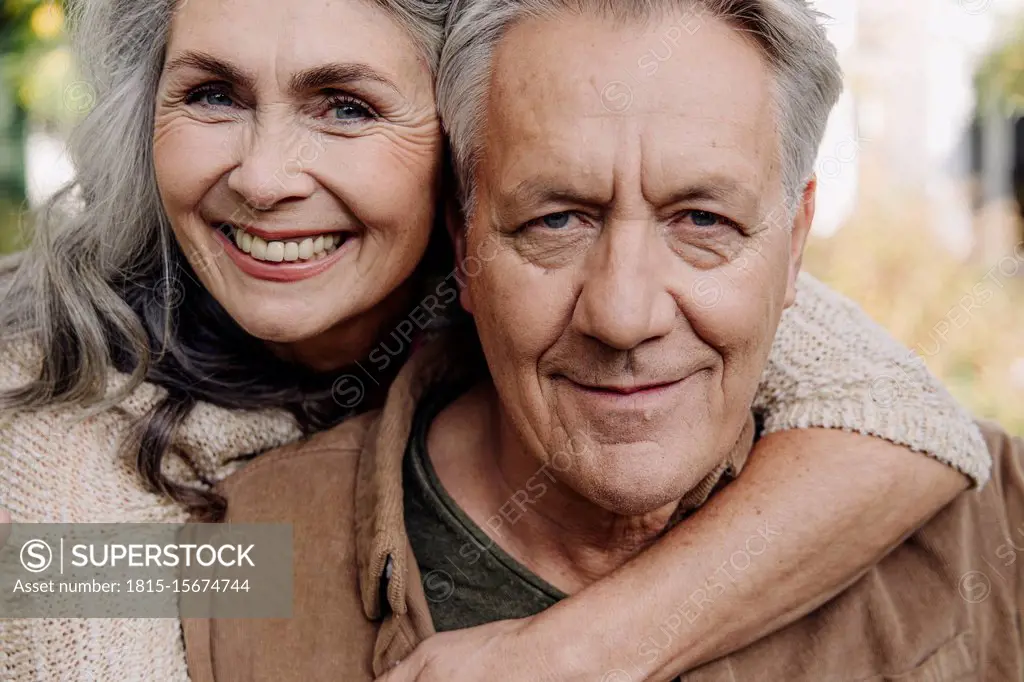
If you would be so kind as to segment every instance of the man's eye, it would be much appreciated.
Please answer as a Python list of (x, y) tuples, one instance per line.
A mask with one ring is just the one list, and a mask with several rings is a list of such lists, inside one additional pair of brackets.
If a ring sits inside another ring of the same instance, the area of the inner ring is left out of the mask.
[(568, 227), (572, 219), (572, 213), (568, 212), (560, 212), (547, 215), (535, 221), (537, 225), (543, 227), (554, 230), (560, 230)]
[(728, 224), (730, 221), (717, 214), (706, 211), (694, 210), (696, 211), (688, 211), (683, 214), (683, 218), (688, 218), (697, 227), (705, 228), (714, 227), (720, 223)]
[(198, 104), (210, 107), (232, 107), (235, 103), (226, 90), (220, 87), (215, 87), (205, 86), (191, 91), (186, 97), (185, 102), (188, 104)]

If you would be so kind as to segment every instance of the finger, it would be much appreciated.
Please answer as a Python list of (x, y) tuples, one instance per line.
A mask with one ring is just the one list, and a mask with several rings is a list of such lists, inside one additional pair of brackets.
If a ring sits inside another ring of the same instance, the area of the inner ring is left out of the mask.
[(416, 682), (419, 672), (420, 666), (415, 663), (413, 658), (407, 658), (382, 676), (377, 678), (376, 682)]
[(3, 547), (10, 535), (11, 531), (11, 522), (12, 522), (10, 513), (4, 508), (0, 507), (0, 547)]

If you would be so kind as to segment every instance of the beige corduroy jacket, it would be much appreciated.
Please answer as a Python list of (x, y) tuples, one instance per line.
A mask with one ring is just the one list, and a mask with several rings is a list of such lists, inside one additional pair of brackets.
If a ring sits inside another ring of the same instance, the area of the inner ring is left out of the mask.
[[(764, 412), (767, 432), (806, 427), (843, 428), (874, 435), (925, 452), (982, 483), (988, 478), (992, 461), (973, 422), (910, 351), (895, 342), (854, 304), (805, 274), (799, 282), (796, 305), (785, 313), (754, 407)], [(142, 488), (131, 461), (119, 447), (134, 423), (160, 400), (164, 390), (145, 383), (114, 408), (92, 416), (76, 406), (0, 416), (0, 505), (9, 509), (16, 523), (70, 522), (181, 522), (186, 514), (169, 501)], [(92, 679), (132, 682), (184, 682), (188, 680), (179, 622), (172, 620), (0, 620), (0, 680), (18, 682)], [(200, 480), (216, 483), (235, 471), (242, 459), (300, 439), (301, 434), (292, 417), (282, 411), (242, 412), (199, 403), (174, 441), (167, 471), (178, 480), (201, 486)], [(0, 390), (24, 383), (37, 368), (30, 348), (7, 348), (0, 356)], [(112, 373), (109, 390), (118, 391), (127, 378)]]
[[(185, 641), (193, 682), (372, 682), (435, 633), (423, 581), (404, 526), (402, 466), (416, 406), (429, 387), (457, 370), (457, 362), (441, 347), (427, 348), (413, 357), (396, 380), (383, 410), (362, 416), (305, 442), (282, 448), (227, 479), (220, 487), (228, 501), (228, 523), (291, 523), (293, 528), (294, 555), (293, 616), (287, 619), (186, 620)], [(992, 483), (980, 492), (961, 496), (834, 600), (755, 644), (683, 675), (684, 682), (1020, 682), (1024, 673), (1024, 647), (1020, 622), (1024, 571), (1010, 549), (1018, 528), (1024, 527), (1024, 443), (987, 424), (984, 432), (996, 465)], [(706, 501), (725, 472), (743, 469), (749, 441), (712, 472), (681, 504), (693, 509)], [(665, 626), (639, 642), (638, 653), (643, 659), (670, 642), (675, 632)], [(681, 605), (679, 618), (698, 618), (704, 602)], [(640, 668), (605, 677), (628, 679)]]

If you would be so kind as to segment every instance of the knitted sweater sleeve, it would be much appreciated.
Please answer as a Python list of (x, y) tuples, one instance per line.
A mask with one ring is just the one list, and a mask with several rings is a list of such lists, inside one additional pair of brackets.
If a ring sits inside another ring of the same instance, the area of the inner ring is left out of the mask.
[(962, 408), (925, 366), (920, 357), (897, 342), (854, 303), (805, 273), (798, 280), (796, 303), (784, 313), (753, 407), (764, 416), (765, 433), (809, 427), (844, 429), (874, 436), (928, 455), (966, 474), (980, 487), (988, 480), (992, 462), (984, 441), (971, 416)]

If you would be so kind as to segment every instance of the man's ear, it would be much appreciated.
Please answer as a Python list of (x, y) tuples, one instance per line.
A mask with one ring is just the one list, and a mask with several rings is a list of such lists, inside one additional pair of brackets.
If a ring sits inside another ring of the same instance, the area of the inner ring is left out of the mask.
[(472, 315), (472, 308), (470, 298), (464, 284), (466, 277), (464, 266), (467, 249), (467, 234), (469, 227), (462, 210), (458, 198), (450, 197), (445, 203), (445, 216), (446, 226), (453, 246), (456, 275), (456, 281), (459, 287), (459, 301), (466, 312)]
[(815, 214), (817, 182), (816, 176), (812, 176), (806, 184), (793, 220), (790, 243), (790, 257), (786, 301), (786, 308), (794, 304), (796, 295), (796, 283), (802, 264), (803, 254)]

